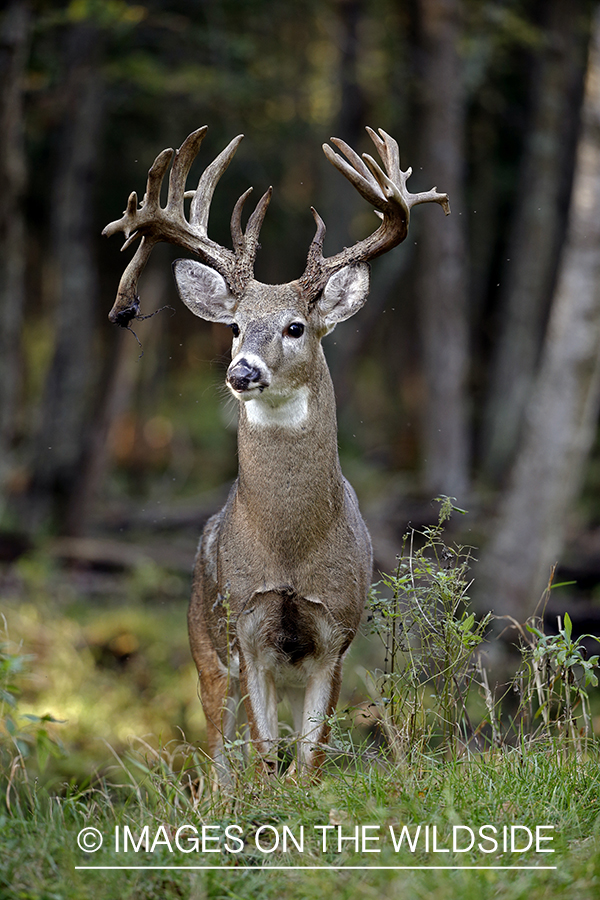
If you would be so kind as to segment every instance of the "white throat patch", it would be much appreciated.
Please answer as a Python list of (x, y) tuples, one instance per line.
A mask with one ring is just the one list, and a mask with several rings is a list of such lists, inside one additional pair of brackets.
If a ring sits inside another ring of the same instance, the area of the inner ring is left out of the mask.
[(249, 423), (261, 427), (275, 426), (294, 429), (299, 428), (304, 424), (308, 414), (308, 402), (309, 390), (305, 385), (289, 396), (283, 396), (264, 394), (245, 401), (244, 406)]

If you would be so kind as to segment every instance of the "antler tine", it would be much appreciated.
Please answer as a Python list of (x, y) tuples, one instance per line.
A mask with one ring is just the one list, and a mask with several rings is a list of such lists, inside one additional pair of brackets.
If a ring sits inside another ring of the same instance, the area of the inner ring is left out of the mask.
[(203, 126), (190, 134), (184, 141), (179, 149), (175, 152), (175, 156), (169, 179), (169, 187), (167, 204), (166, 208), (171, 214), (184, 218), (184, 203), (185, 185), (190, 168), (197, 155), (203, 140), (208, 130), (208, 126)]
[(311, 211), (316, 224), (316, 230), (308, 252), (306, 268), (301, 280), (302, 284), (315, 282), (319, 280), (319, 276), (323, 267), (323, 246), (326, 229), (325, 223), (314, 207), (311, 207)]
[(109, 237), (118, 232), (123, 231), (127, 239), (124, 247), (130, 243), (129, 238), (131, 231), (130, 223), (135, 222), (135, 216), (138, 206), (138, 200), (137, 193), (134, 191), (129, 195), (126, 208), (121, 219), (109, 223), (102, 231), (102, 235)]
[(249, 219), (245, 230), (246, 252), (251, 253), (255, 256), (260, 232), (271, 198), (273, 189), (270, 185), (266, 192), (262, 195)]
[(169, 148), (162, 151), (155, 159), (148, 173), (146, 192), (141, 205), (138, 209), (138, 200), (137, 193), (133, 192), (129, 195), (126, 209), (121, 218), (110, 223), (103, 229), (102, 235), (109, 237), (120, 231), (124, 233), (127, 240), (122, 249), (126, 248), (131, 243), (129, 235), (135, 235), (141, 223), (141, 214), (143, 209), (145, 217), (159, 209), (160, 203), (160, 190), (163, 178), (173, 155), (173, 150)]
[(343, 140), (336, 138), (331, 138), (331, 142), (342, 151), (354, 168), (367, 180), (370, 178), (369, 171), (358, 154)]
[(322, 256), (322, 252), (325, 234), (326, 234), (326, 225), (315, 208), (311, 206), (311, 211), (316, 224), (316, 231), (310, 246), (309, 253), (317, 254), (317, 251)]
[(322, 241), (325, 229), (317, 222), (317, 233), (309, 250), (306, 269), (299, 282), (310, 303), (314, 303), (330, 276), (345, 266), (373, 259), (402, 242), (407, 236), (411, 208), (419, 203), (436, 202), (442, 205), (447, 215), (450, 210), (447, 195), (439, 193), (435, 188), (427, 192), (412, 194), (406, 189), (406, 182), (412, 170), (401, 171), (398, 143), (381, 128), (377, 134), (372, 128), (366, 128), (380, 156), (385, 170), (369, 154), (363, 154), (362, 158), (342, 140), (332, 137), (331, 142), (344, 154), (346, 160), (337, 154), (327, 145), (322, 145), (325, 156), (354, 186), (361, 195), (374, 206), (375, 210), (382, 220), (378, 228), (369, 236), (330, 258), (324, 258), (322, 254)]
[(252, 186), (239, 198), (235, 205), (231, 219), (231, 231), (234, 250), (238, 253), (242, 253), (254, 261), (258, 244), (258, 238), (272, 194), (272, 185), (263, 195), (258, 202), (253, 212), (249, 218), (244, 232), (241, 225), (241, 216), (245, 202), (253, 190)]
[[(385, 202), (385, 197), (377, 184), (360, 159), (360, 171), (358, 171), (330, 148), (328, 144), (323, 144), (323, 151), (326, 157), (354, 186), (364, 198), (378, 208), (382, 209)], [(350, 152), (350, 148), (338, 139), (335, 139), (336, 145), (341, 147), (342, 143)], [(367, 174), (362, 174), (365, 170)]]
[(373, 129), (369, 126), (365, 126), (365, 129), (373, 142), (378, 152), (382, 159), (384, 158), (385, 147), (385, 143), (383, 139), (383, 135), (389, 138), (390, 136), (385, 133), (383, 129), (379, 129), (379, 134)]
[(395, 179), (392, 179), (370, 155), (365, 153), (363, 158), (380, 188), (387, 202), (390, 198), (395, 197), (405, 208), (407, 212), (410, 208), (406, 200), (405, 183), (409, 173), (402, 172), (398, 168)]
[(429, 202), (435, 202), (442, 206), (445, 215), (450, 215), (451, 211), (448, 195), (443, 193), (438, 193), (436, 186), (429, 191), (409, 195), (409, 203), (410, 207)]
[(206, 236), (211, 201), (217, 184), (236, 152), (238, 147), (244, 136), (240, 134), (234, 138), (206, 169), (200, 178), (190, 209), (190, 224), (201, 230)]
[(241, 217), (244, 204), (246, 200), (254, 190), (250, 186), (238, 199), (234, 207), (231, 218), (230, 227), (234, 251), (237, 252), (242, 252), (244, 244), (244, 236), (241, 224)]
[(367, 125), (366, 130), (374, 144), (380, 157), (384, 163), (388, 175), (392, 176), (392, 174), (401, 173), (399, 148), (396, 140), (382, 129), (378, 129), (379, 135)]
[(174, 152), (172, 148), (167, 148), (160, 153), (156, 158), (148, 173), (146, 192), (143, 200), (142, 205), (146, 213), (154, 213), (160, 206), (160, 194), (163, 180), (166, 172), (173, 157)]
[(147, 262), (156, 241), (150, 237), (143, 236), (136, 252), (124, 271), (119, 283), (116, 300), (109, 314), (109, 319), (111, 323), (127, 327), (129, 322), (138, 314), (140, 303), (137, 294), (137, 282)]
[(242, 234), (241, 221), (241, 215), (243, 206), (252, 189), (247, 190), (237, 201), (231, 221), (231, 230), (236, 258), (235, 269), (230, 284), (234, 293), (242, 291), (253, 276), (253, 268), (257, 250), (259, 246), (259, 234), (272, 194), (272, 187), (269, 187), (260, 199), (248, 220), (244, 234)]

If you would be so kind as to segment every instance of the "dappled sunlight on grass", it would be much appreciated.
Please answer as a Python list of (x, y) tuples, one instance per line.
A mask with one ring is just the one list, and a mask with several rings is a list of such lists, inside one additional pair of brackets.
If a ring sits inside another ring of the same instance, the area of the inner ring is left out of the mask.
[(165, 742), (180, 737), (182, 731), (195, 739), (204, 735), (204, 722), (197, 694), (197, 674), (188, 650), (184, 601), (151, 608), (139, 602), (132, 607), (116, 607), (113, 601), (91, 603), (82, 598), (65, 609), (48, 595), (43, 603), (19, 602), (16, 598), (2, 605), (10, 646), (31, 658), (20, 684), (19, 713), (43, 716), (49, 714), (60, 723), (50, 725), (49, 730), (70, 749), (69, 775), (87, 776), (107, 759), (106, 741), (119, 751), (127, 747), (132, 738), (152, 733)]

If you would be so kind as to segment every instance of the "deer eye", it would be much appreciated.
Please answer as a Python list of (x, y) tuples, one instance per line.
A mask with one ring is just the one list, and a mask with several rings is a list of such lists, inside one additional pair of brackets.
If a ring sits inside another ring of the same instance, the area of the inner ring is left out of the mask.
[(231, 326), (230, 325), (234, 338), (236, 338), (239, 336), (240, 332), (239, 326), (235, 323), (232, 323)]
[(295, 338), (300, 338), (305, 331), (303, 323), (293, 322), (285, 329), (284, 334), (290, 337)]

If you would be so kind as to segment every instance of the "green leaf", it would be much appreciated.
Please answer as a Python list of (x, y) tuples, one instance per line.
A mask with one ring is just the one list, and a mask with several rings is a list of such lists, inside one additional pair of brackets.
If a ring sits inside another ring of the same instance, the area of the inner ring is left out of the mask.
[(15, 722), (10, 716), (6, 716), (4, 720), (5, 726), (7, 731), (9, 735), (14, 736), (17, 734), (17, 727)]
[(43, 729), (39, 729), (36, 735), (36, 748), (38, 764), (41, 771), (43, 772), (46, 767), (50, 753), (50, 749), (49, 745), (51, 742), (47, 732)]
[(0, 700), (8, 705), (13, 708), (17, 707), (16, 706), (16, 699), (13, 693), (11, 692), (0, 688)]

